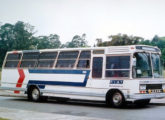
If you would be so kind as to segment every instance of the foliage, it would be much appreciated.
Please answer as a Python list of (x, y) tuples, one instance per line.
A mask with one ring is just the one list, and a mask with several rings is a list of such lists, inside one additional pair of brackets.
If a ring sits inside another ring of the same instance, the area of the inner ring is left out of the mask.
[(133, 36), (129, 36), (125, 34), (121, 35), (123, 34), (116, 34), (118, 35), (113, 35), (109, 36), (110, 40), (105, 42), (101, 41), (103, 40), (99, 38), (100, 39), (96, 39), (97, 43), (97, 46), (111, 46), (126, 45), (131, 45), (140, 44), (147, 45), (156, 46), (161, 50), (162, 54), (161, 58), (164, 62), (165, 60), (165, 37), (160, 37), (156, 35), (154, 36), (152, 40), (145, 40), (141, 37)]
[(76, 35), (74, 36), (71, 42), (67, 42), (66, 44), (62, 45), (62, 47), (70, 48), (83, 47), (87, 47), (88, 45), (87, 46), (87, 41), (85, 40), (86, 36), (86, 34), (81, 35), (83, 36)]
[(142, 37), (134, 36), (129, 36), (126, 34), (119, 34), (115, 35), (112, 35), (108, 37), (110, 40), (105, 42), (104, 41), (103, 43), (101, 39), (96, 39), (97, 43), (97, 46), (112, 46), (127, 45), (132, 45), (137, 44), (141, 41), (143, 41), (143, 38)]
[(18, 50), (38, 49), (55, 48), (59, 48), (61, 45), (61, 43), (59, 39), (59, 36), (55, 34), (51, 34), (48, 36), (43, 36), (35, 37), (34, 34), (35, 34), (34, 27), (27, 23), (26, 23), (19, 21), (14, 24), (7, 23), (3, 25), (0, 26), (0, 64), (1, 66), (5, 55), (7, 51)]
[(34, 26), (31, 25), (27, 23), (21, 22), (23, 21), (19, 21), (14, 24), (7, 23), (5, 24), (1, 24), (0, 22), (0, 66), (1, 66), (5, 55), (7, 51), (17, 50), (21, 50), (38, 49), (43, 49), (60, 48), (65, 47), (69, 48), (82, 47), (86, 47), (87, 45), (87, 41), (85, 40), (86, 36), (86, 34), (81, 35), (83, 36), (75, 35), (73, 38), (71, 42), (67, 42), (66, 44), (61, 44), (59, 35), (55, 34), (51, 34), (47, 36), (35, 36), (33, 35), (37, 32), (35, 31), (34, 30)]
[(0, 118), (0, 120), (10, 120), (5, 118), (4, 118)]
[(38, 49), (53, 48), (59, 48), (61, 45), (61, 43), (59, 39), (59, 36), (55, 34), (51, 34), (48, 36), (41, 36), (37, 37), (37, 39), (38, 40), (34, 41), (38, 43), (35, 43), (37, 48)]

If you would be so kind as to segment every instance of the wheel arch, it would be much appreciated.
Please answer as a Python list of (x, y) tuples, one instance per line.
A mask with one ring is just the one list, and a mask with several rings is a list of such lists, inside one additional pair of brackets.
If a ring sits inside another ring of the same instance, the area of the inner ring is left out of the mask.
[(36, 88), (40, 91), (40, 89), (38, 85), (30, 84), (32, 85), (28, 85), (27, 88), (27, 95), (31, 89)]

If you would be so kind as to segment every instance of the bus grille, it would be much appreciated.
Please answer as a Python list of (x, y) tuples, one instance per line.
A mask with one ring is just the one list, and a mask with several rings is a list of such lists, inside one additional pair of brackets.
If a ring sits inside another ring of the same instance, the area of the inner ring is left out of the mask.
[(146, 87), (147, 90), (152, 89), (150, 90), (155, 89), (162, 89), (162, 84), (147, 84)]

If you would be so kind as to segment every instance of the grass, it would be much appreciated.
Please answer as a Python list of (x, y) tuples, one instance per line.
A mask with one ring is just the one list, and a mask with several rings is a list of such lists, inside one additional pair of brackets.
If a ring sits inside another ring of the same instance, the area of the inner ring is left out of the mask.
[(10, 120), (5, 118), (4, 118), (0, 118), (0, 120)]

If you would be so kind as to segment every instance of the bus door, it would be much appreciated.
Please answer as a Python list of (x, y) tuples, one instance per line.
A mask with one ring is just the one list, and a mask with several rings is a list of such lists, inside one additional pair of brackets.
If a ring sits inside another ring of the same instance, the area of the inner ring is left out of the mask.
[(92, 59), (91, 70), (92, 70), (91, 75), (90, 87), (96, 88), (100, 88), (105, 86), (104, 85), (103, 79), (105, 75), (104, 71), (105, 67), (104, 69), (104, 63), (105, 55), (93, 55)]
[(103, 75), (103, 59), (104, 59), (103, 55), (98, 55), (96, 56), (97, 55), (93, 56), (92, 67), (92, 79), (101, 79)]

